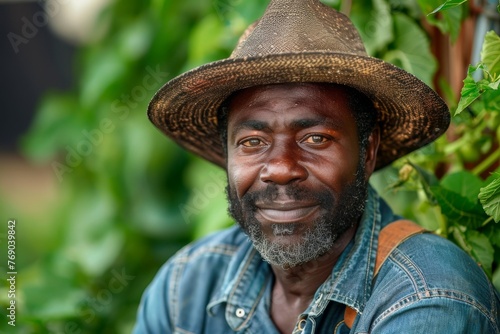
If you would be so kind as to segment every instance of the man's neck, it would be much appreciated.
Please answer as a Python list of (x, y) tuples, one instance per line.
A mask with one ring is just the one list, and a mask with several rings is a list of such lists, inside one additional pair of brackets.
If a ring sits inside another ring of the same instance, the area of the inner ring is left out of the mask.
[(272, 266), (275, 277), (272, 294), (271, 317), (278, 328), (282, 333), (286, 332), (291, 333), (298, 317), (310, 304), (317, 290), (326, 280), (330, 275), (338, 259), (355, 234), (357, 227), (356, 225), (348, 230), (336, 241), (334, 246), (329, 252), (317, 259), (292, 268), (285, 268)]

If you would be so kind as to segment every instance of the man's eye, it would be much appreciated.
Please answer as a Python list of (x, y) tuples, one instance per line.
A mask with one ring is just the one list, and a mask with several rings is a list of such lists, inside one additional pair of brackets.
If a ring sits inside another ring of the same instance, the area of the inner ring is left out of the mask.
[(311, 135), (306, 138), (305, 139), (303, 142), (311, 144), (318, 144), (326, 142), (328, 139), (327, 137), (320, 135)]
[(259, 139), (255, 138), (251, 138), (241, 142), (241, 145), (247, 147), (255, 147), (262, 146), (264, 143)]

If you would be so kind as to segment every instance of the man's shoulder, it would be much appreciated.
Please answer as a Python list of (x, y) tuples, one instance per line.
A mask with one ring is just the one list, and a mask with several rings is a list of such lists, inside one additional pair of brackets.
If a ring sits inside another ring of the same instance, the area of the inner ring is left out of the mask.
[[(453, 287), (459, 287), (461, 291), (466, 286), (465, 281), (475, 283), (487, 281), (487, 277), (481, 267), (466, 253), (456, 245), (444, 238), (432, 233), (424, 233), (413, 236), (397, 247), (390, 255), (390, 260), (400, 268), (405, 268), (405, 270), (410, 276), (421, 278), (426, 284), (426, 288)], [(464, 278), (464, 282), (459, 280)]]
[(207, 305), (213, 300), (217, 300), (223, 288), (225, 275), (231, 263), (235, 262), (234, 257), (244, 251), (249, 244), (245, 235), (237, 226), (204, 237), (184, 247), (168, 260), (157, 273), (155, 277), (146, 290), (143, 296), (139, 313), (138, 322), (135, 333), (152, 332), (150, 333), (169, 332), (173, 327), (188, 328), (195, 327), (196, 329), (188, 332), (198, 333), (202, 331), (197, 326), (204, 324), (204, 317)]
[[(411, 237), (400, 245), (391, 253), (376, 279), (380, 287), (401, 284), (398, 288), (400, 292), (399, 297), (403, 300), (409, 297), (419, 300), (444, 299), (459, 303), (472, 305), (486, 314), (491, 315), (490, 311), (498, 307), (499, 300), (494, 288), (481, 267), (466, 253), (450, 241), (431, 233), (425, 233)], [(394, 283), (399, 281), (404, 283)]]
[(251, 246), (247, 236), (237, 225), (230, 228), (212, 233), (188, 244), (182, 248), (167, 261), (162, 267), (157, 275), (156, 279), (179, 280), (179, 275), (186, 276), (199, 277), (199, 273), (203, 271), (203, 275), (206, 279), (209, 275), (214, 279), (218, 277), (222, 278), (229, 265), (237, 253), (245, 252)]
[[(376, 332), (384, 332), (395, 326), (408, 326), (414, 328), (429, 326), (431, 333), (444, 332), (458, 332), (459, 328), (475, 327), (473, 333), (499, 333), (499, 314), (500, 302), (498, 294), (481, 267), (466, 253), (450, 241), (432, 233), (425, 233), (412, 236), (391, 252), (375, 278), (371, 295), (364, 310), (365, 326)], [(470, 324), (470, 319), (474, 319), (474, 325)]]
[(209, 298), (217, 289), (222, 284), (225, 274), (233, 261), (235, 256), (244, 252), (249, 245), (248, 239), (239, 227), (232, 227), (221, 231), (213, 233), (191, 243), (182, 248), (167, 261), (160, 269), (150, 285), (150, 288), (165, 291), (168, 287), (169, 293), (180, 294), (190, 294), (193, 290), (193, 286), (197, 286), (197, 290), (201, 292), (197, 296), (200, 300), (203, 298)]

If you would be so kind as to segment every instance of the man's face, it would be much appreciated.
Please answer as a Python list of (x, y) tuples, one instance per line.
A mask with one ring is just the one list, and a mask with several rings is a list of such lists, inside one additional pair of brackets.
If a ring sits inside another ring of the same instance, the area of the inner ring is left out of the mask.
[(228, 122), (228, 186), (229, 212), (248, 235), (265, 260), (276, 266), (291, 267), (308, 262), (328, 252), (334, 245), (335, 240), (348, 229), (356, 224), (364, 209), (368, 172), (364, 157), (360, 157), (357, 128), (354, 117), (349, 109), (346, 91), (342, 87), (309, 84), (305, 85), (281, 85), (259, 86), (241, 91), (232, 98)]

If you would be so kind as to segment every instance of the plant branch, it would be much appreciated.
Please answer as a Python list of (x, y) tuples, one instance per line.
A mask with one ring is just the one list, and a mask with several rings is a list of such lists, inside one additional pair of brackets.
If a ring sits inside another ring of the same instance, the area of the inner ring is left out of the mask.
[(473, 175), (479, 175), (481, 174), (485, 171), (492, 165), (500, 159), (500, 147), (499, 147), (485, 159), (472, 170)]

